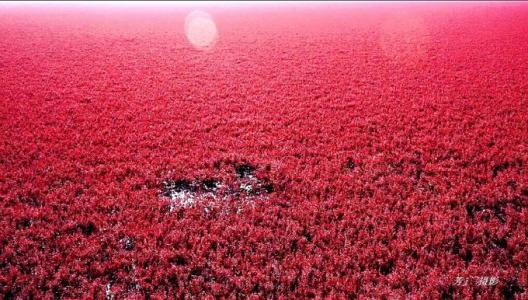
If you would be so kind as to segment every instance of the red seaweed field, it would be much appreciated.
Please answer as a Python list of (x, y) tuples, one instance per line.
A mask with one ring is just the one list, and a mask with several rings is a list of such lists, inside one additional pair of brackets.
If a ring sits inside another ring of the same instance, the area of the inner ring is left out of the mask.
[(137, 4), (0, 3), (0, 294), (3, 299), (199, 299), (203, 298), (256, 299), (528, 299), (528, 3), (500, 3), (255, 3)]

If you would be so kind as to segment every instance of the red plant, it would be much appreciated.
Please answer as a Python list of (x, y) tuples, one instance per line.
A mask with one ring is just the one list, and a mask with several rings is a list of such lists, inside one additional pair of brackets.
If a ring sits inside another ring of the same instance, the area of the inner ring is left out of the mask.
[[(0, 293), (6, 298), (129, 298), (182, 296), (312, 298), (528, 298), (527, 272), (528, 180), (528, 109), (526, 93), (528, 78), (528, 7), (524, 4), (449, 4), (302, 4), (204, 9), (214, 22), (218, 35), (213, 46), (194, 48), (185, 35), (184, 20), (191, 9), (180, 7), (151, 8), (4, 6), (0, 12), (0, 250)], [(182, 191), (194, 200), (191, 205), (173, 205)]]

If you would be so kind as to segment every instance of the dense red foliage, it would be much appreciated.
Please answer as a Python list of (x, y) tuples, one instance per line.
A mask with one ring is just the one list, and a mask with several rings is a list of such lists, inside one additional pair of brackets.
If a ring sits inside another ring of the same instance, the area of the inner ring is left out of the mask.
[[(322, 297), (397, 298), (528, 297), (528, 5), (524, 4), (312, 4), (204, 9), (215, 21), (219, 37), (210, 49), (194, 49), (184, 34), (184, 20), (191, 8), (68, 8), (37, 6), (0, 6), (0, 292), (3, 296), (76, 298), (91, 295), (98, 298), (184, 295)], [(184, 186), (191, 193), (204, 190), (211, 181), (224, 183), (223, 197), (203, 197), (193, 205), (169, 208), (166, 188)], [(242, 180), (262, 180), (269, 183), (254, 185), (260, 196), (251, 198)], [(253, 178), (236, 169), (243, 164), (251, 165)], [(496, 284), (482, 284), (482, 277), (497, 277)]]

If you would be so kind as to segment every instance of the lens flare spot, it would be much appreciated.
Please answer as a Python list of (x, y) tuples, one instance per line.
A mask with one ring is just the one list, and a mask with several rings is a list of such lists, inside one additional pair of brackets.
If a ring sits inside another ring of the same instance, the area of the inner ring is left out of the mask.
[(218, 33), (216, 25), (212, 17), (208, 13), (201, 11), (193, 11), (186, 17), (185, 24), (185, 33), (188, 40), (196, 49), (201, 50), (209, 50), (213, 48), (218, 38)]

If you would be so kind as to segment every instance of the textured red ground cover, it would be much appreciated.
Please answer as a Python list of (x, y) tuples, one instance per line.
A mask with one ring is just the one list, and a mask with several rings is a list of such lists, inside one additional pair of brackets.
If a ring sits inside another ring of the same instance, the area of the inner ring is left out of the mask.
[[(189, 8), (98, 8), (27, 6), (0, 6), (0, 293), (6, 298), (152, 297), (159, 298), (184, 295), (385, 298), (528, 298), (528, 6), (524, 4), (309, 4), (231, 8), (201, 8), (212, 16), (218, 29), (218, 42), (208, 51), (193, 49), (182, 30)], [(192, 207), (170, 208), (163, 189), (178, 182), (202, 191), (212, 179), (225, 184), (228, 200), (210, 197)], [(250, 205), (240, 203), (249, 196), (233, 188), (248, 174), (237, 175), (237, 167), (248, 164), (256, 177), (270, 183)], [(481, 277), (498, 277), (496, 285), (482, 285)]]

